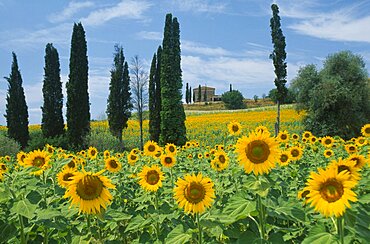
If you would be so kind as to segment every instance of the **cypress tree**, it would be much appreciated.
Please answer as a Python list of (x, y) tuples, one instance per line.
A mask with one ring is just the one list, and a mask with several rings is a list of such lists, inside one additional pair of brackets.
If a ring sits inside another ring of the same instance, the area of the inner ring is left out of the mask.
[(207, 102), (207, 88), (205, 85), (204, 94), (204, 101)]
[(155, 126), (156, 105), (156, 77), (156, 75), (157, 57), (155, 53), (152, 59), (149, 77), (149, 106), (149, 128), (150, 140), (152, 140), (158, 142), (158, 140), (155, 136), (155, 131), (158, 129)]
[(191, 105), (192, 99), (192, 89), (190, 85), (189, 91), (189, 95), (188, 93), (189, 98), (189, 102)]
[(114, 63), (111, 72), (111, 76), (110, 85), (109, 89), (110, 91), (107, 103), (107, 113), (110, 132), (122, 142), (122, 130), (128, 126), (127, 122), (131, 114), (130, 110), (131, 108), (130, 97), (131, 93), (130, 92), (127, 61), (125, 63), (125, 58), (123, 53), (123, 49), (121, 46), (115, 45)]
[(75, 147), (81, 146), (84, 138), (90, 131), (90, 109), (88, 89), (88, 69), (87, 46), (85, 36), (85, 32), (81, 23), (74, 23), (71, 44), (71, 48), (69, 68), (70, 69), (69, 80), (66, 85), (67, 91), (67, 122), (68, 128), (67, 132), (69, 139), (71, 145)]
[(157, 54), (155, 78), (155, 101), (154, 112), (152, 122), (152, 132), (151, 137), (153, 141), (158, 142), (159, 142), (160, 135), (161, 129), (161, 112), (162, 108), (161, 107), (161, 100), (162, 102), (161, 95), (161, 72), (162, 48), (160, 45), (157, 50)]
[(25, 148), (29, 139), (28, 120), (28, 109), (25, 98), (24, 90), (22, 86), (22, 78), (19, 69), (16, 55), (13, 51), (12, 55), (13, 57), (10, 76), (8, 77), (4, 77), (8, 82), (8, 91), (6, 99), (7, 102), (6, 107), (6, 114), (4, 115), (6, 119), (8, 131), (7, 132), (9, 137), (19, 142), (23, 149)]
[(230, 84), (230, 90), (229, 90), (231, 93), (232, 89), (232, 84)]
[(194, 104), (196, 100), (195, 97), (195, 93), (194, 90), (192, 95), (193, 97), (193, 102)]
[(201, 102), (201, 85), (199, 85), (198, 88), (198, 102)]
[(164, 32), (161, 71), (161, 103), (162, 107), (161, 116), (161, 129), (160, 140), (161, 144), (172, 143), (179, 145), (184, 145), (186, 141), (185, 113), (182, 102), (182, 81), (181, 60), (180, 37), (179, 23), (178, 23), (177, 18), (172, 18), (172, 14), (167, 14), (166, 17)]
[(185, 96), (186, 104), (189, 104), (189, 86), (187, 82), (186, 85), (186, 95)]
[(42, 116), (41, 129), (44, 137), (54, 137), (60, 135), (64, 133), (64, 121), (62, 111), (63, 105), (63, 101), (62, 84), (60, 76), (60, 68), (59, 57), (57, 49), (53, 47), (52, 43), (47, 43), (45, 50), (45, 61), (44, 74), (43, 87), (42, 89), (43, 93), (43, 97)]
[(270, 58), (273, 60), (274, 70), (276, 76), (274, 82), (277, 89), (277, 104), (278, 108), (277, 115), (277, 121), (275, 125), (275, 132), (276, 136), (279, 132), (280, 122), (280, 105), (284, 100), (287, 94), (287, 89), (285, 85), (287, 81), (286, 77), (287, 75), (287, 63), (285, 62), (286, 56), (285, 48), (286, 46), (285, 38), (282, 32), (281, 27), (279, 13), (279, 9), (276, 4), (272, 4), (271, 7), (273, 14), (272, 18), (270, 20), (271, 33), (272, 41), (274, 48), (273, 52), (270, 54)]

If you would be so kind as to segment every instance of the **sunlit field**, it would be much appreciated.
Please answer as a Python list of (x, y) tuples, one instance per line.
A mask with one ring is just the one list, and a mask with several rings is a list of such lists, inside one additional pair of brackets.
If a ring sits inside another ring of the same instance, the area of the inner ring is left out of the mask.
[[(186, 125), (188, 142), (182, 148), (171, 145), (159, 146), (154, 142), (146, 142), (143, 151), (139, 151), (139, 126), (137, 121), (129, 121), (129, 125), (123, 134), (123, 141), (128, 151), (117, 152), (103, 151), (90, 147), (78, 152), (72, 152), (46, 144), (44, 149), (27, 153), (21, 152), (15, 157), (5, 155), (1, 158), (0, 191), (0, 218), (1, 242), (12, 243), (327, 243), (367, 243), (370, 238), (370, 197), (369, 162), (370, 124), (362, 127), (362, 136), (346, 141), (338, 137), (317, 137), (303, 130), (301, 121), (303, 115), (288, 106), (281, 113), (281, 133), (274, 138), (274, 124), (276, 120), (276, 112), (273, 108), (262, 110), (187, 114)], [(107, 121), (91, 123), (92, 131), (108, 131)], [(148, 137), (148, 121), (144, 122), (144, 133), (146, 141)], [(39, 130), (40, 126), (31, 126), (30, 130)]]

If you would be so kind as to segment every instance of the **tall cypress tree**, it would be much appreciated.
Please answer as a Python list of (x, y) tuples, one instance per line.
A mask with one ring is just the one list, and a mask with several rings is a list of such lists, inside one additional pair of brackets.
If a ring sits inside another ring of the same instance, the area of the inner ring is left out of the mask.
[(63, 101), (62, 84), (60, 76), (60, 68), (59, 57), (57, 49), (54, 47), (52, 43), (47, 43), (45, 50), (45, 61), (44, 74), (43, 87), (42, 89), (43, 93), (43, 97), (42, 116), (41, 129), (44, 137), (54, 137), (60, 135), (64, 133), (64, 121), (62, 111), (63, 105)]
[(277, 121), (275, 125), (275, 132), (276, 136), (279, 132), (280, 122), (280, 105), (284, 100), (287, 94), (287, 89), (285, 85), (287, 81), (286, 76), (287, 78), (287, 64), (285, 61), (286, 57), (286, 53), (285, 49), (286, 45), (285, 38), (282, 32), (281, 27), (279, 13), (279, 9), (276, 4), (272, 4), (271, 7), (273, 15), (270, 21), (271, 33), (272, 41), (274, 48), (273, 52), (270, 54), (270, 58), (273, 60), (274, 70), (276, 76), (274, 82), (277, 89), (277, 104), (278, 108), (277, 115)]
[(127, 61), (125, 63), (125, 59), (122, 46), (115, 45), (114, 62), (113, 67), (111, 71), (111, 77), (109, 90), (110, 90), (107, 103), (107, 113), (110, 132), (122, 142), (122, 130), (128, 126), (127, 123), (129, 118), (131, 114), (130, 110), (132, 106), (130, 100), (130, 92)]
[(162, 108), (161, 101), (162, 101), (161, 96), (161, 76), (162, 52), (162, 48), (160, 45), (157, 50), (157, 56), (156, 54), (157, 59), (155, 77), (155, 107), (153, 116), (152, 127), (152, 132), (151, 137), (153, 141), (158, 142), (159, 142), (161, 129), (161, 112)]
[(202, 88), (201, 90), (201, 85), (199, 85), (198, 88), (198, 102), (201, 102), (201, 94)]
[(185, 97), (186, 104), (189, 104), (189, 86), (187, 82), (186, 84), (186, 89), (185, 94), (186, 92)]
[(192, 89), (190, 85), (189, 92), (189, 102), (191, 105), (192, 101)]
[(70, 68), (69, 80), (66, 85), (67, 91), (67, 122), (68, 128), (67, 132), (69, 139), (71, 145), (77, 147), (82, 145), (84, 137), (90, 132), (90, 109), (88, 89), (88, 69), (87, 46), (84, 29), (81, 23), (74, 23), (71, 44), (71, 48), (69, 70)]
[(155, 128), (156, 124), (155, 122), (156, 112), (156, 75), (157, 57), (156, 52), (153, 56), (151, 64), (150, 72), (149, 77), (149, 124), (149, 128), (150, 140), (152, 140), (158, 142), (158, 138), (156, 138), (156, 134), (157, 128)]
[(161, 128), (160, 141), (162, 144), (171, 143), (178, 145), (184, 145), (186, 141), (185, 113), (182, 102), (182, 81), (181, 60), (180, 37), (180, 33), (179, 24), (176, 18), (172, 18), (172, 14), (167, 14), (166, 17), (164, 32), (161, 71), (161, 97), (162, 101), (161, 103), (162, 107), (161, 116)]
[(8, 134), (9, 137), (14, 139), (21, 144), (22, 148), (26, 147), (29, 139), (28, 120), (28, 109), (25, 98), (24, 90), (22, 86), (22, 78), (19, 69), (16, 54), (12, 52), (13, 60), (9, 77), (4, 77), (8, 82), (8, 93), (6, 99), (7, 102), (6, 107), (6, 112), (5, 117), (7, 122)]
[(204, 101), (207, 102), (207, 86), (205, 86), (204, 93)]

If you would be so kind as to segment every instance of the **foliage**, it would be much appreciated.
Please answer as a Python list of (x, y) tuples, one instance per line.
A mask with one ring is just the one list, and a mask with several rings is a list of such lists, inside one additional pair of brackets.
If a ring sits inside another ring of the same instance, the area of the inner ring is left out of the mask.
[(167, 14), (165, 23), (163, 43), (163, 48), (161, 60), (161, 72), (160, 76), (161, 84), (161, 123), (160, 144), (174, 143), (176, 145), (184, 145), (186, 141), (185, 113), (182, 102), (182, 80), (181, 61), (180, 38), (180, 33), (179, 24), (176, 17), (172, 18), (172, 14)]
[(5, 156), (7, 155), (12, 156), (16, 156), (16, 155), (21, 149), (21, 147), (19, 143), (13, 139), (8, 137), (5, 133), (0, 133), (0, 156)]
[(159, 142), (160, 132), (160, 125), (161, 117), (160, 119), (161, 103), (161, 92), (160, 75), (161, 57), (162, 49), (159, 45), (157, 52), (153, 57), (149, 80), (149, 126), (150, 140), (157, 142)]
[(45, 146), (47, 144), (52, 145), (56, 147), (60, 147), (64, 149), (69, 149), (69, 143), (68, 138), (65, 134), (57, 135), (53, 137), (46, 137), (39, 131), (31, 131), (30, 134), (30, 139), (28, 145), (25, 149), (26, 153), (31, 151), (40, 149), (42, 150)]
[(8, 83), (8, 91), (6, 99), (7, 102), (6, 107), (6, 114), (4, 115), (6, 119), (8, 131), (8, 136), (16, 140), (23, 148), (26, 146), (29, 139), (28, 123), (28, 109), (25, 98), (24, 90), (22, 86), (22, 79), (21, 74), (19, 70), (18, 65), (16, 54), (14, 52), (12, 53), (13, 59), (11, 69), (10, 77), (4, 77)]
[(109, 89), (110, 90), (108, 99), (107, 104), (107, 111), (109, 126), (111, 133), (120, 140), (122, 140), (122, 130), (127, 127), (127, 121), (131, 115), (130, 111), (132, 107), (131, 101), (131, 97), (129, 82), (130, 78), (129, 75), (127, 62), (125, 62), (125, 59), (122, 46), (115, 45), (114, 63), (113, 67), (111, 71), (111, 77)]
[(50, 43), (47, 43), (45, 50), (45, 57), (44, 78), (42, 92), (43, 90), (43, 95), (42, 118), (41, 127), (44, 137), (53, 137), (64, 133), (64, 121), (62, 112), (63, 104), (62, 84), (60, 76), (60, 68), (59, 57), (57, 49)]
[(202, 93), (201, 85), (199, 85), (198, 88), (198, 95), (197, 99), (198, 97), (198, 102), (201, 102), (201, 91)]
[(258, 100), (258, 95), (254, 95), (253, 99), (256, 103)]
[(94, 130), (90, 132), (90, 134), (86, 136), (85, 141), (86, 145), (88, 145), (94, 147), (99, 151), (103, 152), (105, 150), (109, 150), (115, 152), (120, 152), (124, 151), (124, 142), (115, 137), (107, 131), (105, 130)]
[[(280, 104), (291, 104), (295, 102), (296, 101), (296, 97), (297, 95), (295, 90), (291, 89), (291, 87), (290, 86), (287, 90), (287, 95), (285, 96), (283, 101), (280, 101)], [(278, 96), (277, 90), (278, 89), (274, 88), (269, 91), (268, 97), (276, 104), (278, 100), (277, 98)]]
[(68, 126), (67, 133), (71, 144), (77, 147), (82, 145), (83, 141), (83, 137), (87, 135), (90, 130), (90, 109), (88, 89), (88, 70), (87, 47), (84, 28), (81, 23), (74, 23), (71, 44), (71, 48), (69, 68), (70, 69), (69, 80), (66, 85), (67, 91), (67, 124)]
[(307, 66), (301, 69), (293, 84), (298, 92), (298, 96), (299, 108), (303, 108), (307, 110), (308, 114), (304, 121), (305, 128), (311, 131), (315, 134), (320, 136), (327, 135), (337, 135), (347, 139), (360, 135), (360, 128), (370, 120), (370, 90), (368, 84), (367, 72), (364, 62), (361, 57), (348, 51), (343, 51), (338, 53), (328, 56), (324, 63), (323, 69), (318, 74), (313, 66)]
[(230, 91), (223, 93), (221, 99), (225, 105), (227, 109), (242, 109), (246, 107), (246, 106), (243, 101), (243, 96), (240, 91), (236, 90), (234, 90), (230, 92)]

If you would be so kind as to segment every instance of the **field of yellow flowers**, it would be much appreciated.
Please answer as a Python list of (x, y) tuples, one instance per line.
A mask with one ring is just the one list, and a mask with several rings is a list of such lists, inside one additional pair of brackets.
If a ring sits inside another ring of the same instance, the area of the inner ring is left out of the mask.
[[(122, 152), (100, 151), (93, 147), (77, 152), (72, 152), (46, 144), (44, 149), (27, 153), (19, 152), (16, 158), (5, 156), (0, 159), (0, 222), (1, 242), (10, 243), (324, 243), (367, 243), (370, 238), (370, 183), (369, 174), (370, 124), (364, 125), (361, 136), (345, 141), (338, 137), (317, 137), (310, 132), (302, 130), (301, 115), (290, 109), (283, 109), (282, 114), (282, 127), (278, 136), (274, 137), (273, 126), (277, 112), (266, 110), (228, 113), (224, 112), (192, 114), (187, 116), (186, 122), (188, 141), (182, 148), (169, 143), (162, 147), (151, 141), (147, 141), (142, 151), (138, 149), (138, 124), (132, 120), (124, 134), (124, 141), (131, 150)], [(92, 130), (107, 130), (107, 122), (93, 122)], [(144, 125), (147, 132), (147, 121)]]

